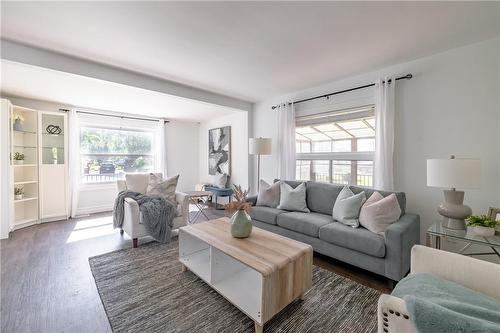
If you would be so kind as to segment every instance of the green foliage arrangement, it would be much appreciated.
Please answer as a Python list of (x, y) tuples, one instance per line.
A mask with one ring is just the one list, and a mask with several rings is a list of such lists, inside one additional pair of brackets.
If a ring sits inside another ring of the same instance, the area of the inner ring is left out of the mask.
[(18, 152), (15, 152), (14, 157), (13, 155), (14, 160), (24, 160), (25, 156), (25, 155)]
[(473, 215), (466, 219), (467, 221), (467, 225), (470, 226), (480, 226), (490, 228), (494, 228), (498, 225), (500, 225), (500, 221), (496, 221), (486, 215)]

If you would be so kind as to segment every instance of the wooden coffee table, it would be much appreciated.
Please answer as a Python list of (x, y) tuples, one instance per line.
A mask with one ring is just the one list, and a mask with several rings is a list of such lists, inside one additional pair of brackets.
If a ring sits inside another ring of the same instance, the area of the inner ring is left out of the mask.
[(276, 314), (296, 299), (301, 298), (310, 288), (312, 284), (312, 270), (313, 250), (311, 246), (261, 229), (254, 227), (249, 238), (241, 239), (233, 238), (230, 233), (229, 219), (222, 218), (180, 228), (179, 235), (179, 260), (183, 265), (183, 271), (188, 269), (195, 274), (248, 316), (255, 322), (255, 332), (263, 332), (263, 325)]

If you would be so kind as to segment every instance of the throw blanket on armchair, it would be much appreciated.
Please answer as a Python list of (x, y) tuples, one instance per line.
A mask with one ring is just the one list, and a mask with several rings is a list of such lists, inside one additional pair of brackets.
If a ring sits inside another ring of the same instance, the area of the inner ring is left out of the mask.
[(493, 333), (500, 332), (500, 301), (450, 281), (445, 280), (428, 273), (418, 273), (407, 276), (398, 283), (391, 295), (404, 299), (410, 315), (413, 319), (418, 333)]
[(131, 198), (138, 203), (140, 211), (142, 214), (142, 223), (150, 236), (159, 242), (164, 243), (169, 243), (171, 238), (171, 232), (176, 212), (176, 204), (160, 196), (152, 195), (146, 195), (131, 191), (121, 191), (118, 195), (114, 203), (113, 220), (113, 224), (114, 228), (121, 228), (124, 218), (124, 204), (125, 198)]

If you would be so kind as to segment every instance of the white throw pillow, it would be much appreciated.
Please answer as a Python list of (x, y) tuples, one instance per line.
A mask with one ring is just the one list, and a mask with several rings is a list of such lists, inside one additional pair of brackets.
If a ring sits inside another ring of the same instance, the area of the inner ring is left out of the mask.
[(214, 186), (220, 188), (226, 188), (226, 187), (228, 176), (229, 175), (225, 174), (216, 173), (213, 177), (213, 181), (212, 181)]
[(147, 195), (157, 195), (163, 197), (168, 200), (175, 203), (176, 201), (176, 195), (175, 195), (177, 183), (178, 183), (179, 175), (174, 176), (165, 180), (158, 176), (154, 174), (150, 174), (150, 182), (148, 186)]
[(360, 224), (367, 229), (375, 233), (383, 234), (388, 226), (398, 220), (401, 214), (401, 209), (394, 193), (393, 193), (384, 198), (379, 192), (374, 192), (362, 207), (359, 217)]
[(147, 190), (150, 177), (149, 174), (139, 173), (135, 174), (126, 174), (125, 177), (127, 190), (135, 192), (138, 192), (142, 194), (145, 194)]
[(342, 223), (350, 226), (356, 229), (359, 225), (359, 220), (358, 220), (361, 207), (366, 200), (366, 196), (364, 191), (363, 191), (355, 195), (348, 186), (344, 186), (344, 187), (341, 191), (337, 197), (333, 208), (332, 215), (334, 219)]

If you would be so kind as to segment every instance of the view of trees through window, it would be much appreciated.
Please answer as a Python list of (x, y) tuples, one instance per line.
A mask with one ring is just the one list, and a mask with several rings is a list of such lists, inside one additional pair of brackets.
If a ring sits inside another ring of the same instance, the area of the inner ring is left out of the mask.
[(90, 127), (82, 127), (80, 133), (80, 144), (81, 166), (83, 182), (100, 182), (111, 181), (123, 177), (124, 173), (143, 172), (149, 172), (153, 170), (154, 163), (153, 158), (153, 132), (148, 132)]
[(311, 180), (339, 184), (350, 184), (373, 187), (373, 153), (375, 149), (375, 121), (373, 116), (361, 118), (352, 119), (336, 122), (327, 122), (314, 125), (302, 126), (298, 125), (296, 129), (296, 150), (297, 154), (296, 169), (296, 180)]

